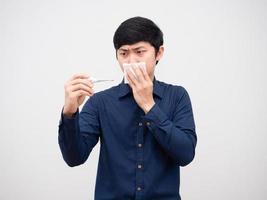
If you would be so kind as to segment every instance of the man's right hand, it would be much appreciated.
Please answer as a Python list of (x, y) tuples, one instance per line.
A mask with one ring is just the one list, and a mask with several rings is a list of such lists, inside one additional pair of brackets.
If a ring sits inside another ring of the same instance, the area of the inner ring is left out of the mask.
[(93, 87), (93, 82), (90, 80), (88, 75), (84, 74), (75, 74), (72, 78), (67, 81), (64, 86), (65, 90), (65, 103), (63, 111), (63, 115), (69, 117), (70, 117), (76, 112), (78, 108), (84, 101), (86, 96), (91, 96), (94, 94)]

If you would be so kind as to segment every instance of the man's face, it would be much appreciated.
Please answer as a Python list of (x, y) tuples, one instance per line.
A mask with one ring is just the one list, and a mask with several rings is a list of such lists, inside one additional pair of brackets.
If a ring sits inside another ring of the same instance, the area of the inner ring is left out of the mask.
[(157, 53), (156, 54), (155, 49), (150, 43), (146, 42), (140, 42), (130, 45), (124, 45), (119, 48), (116, 53), (117, 53), (117, 59), (119, 63), (122, 70), (123, 72), (123, 63), (128, 63), (145, 62), (146, 66), (147, 72), (151, 80), (153, 80), (154, 76), (154, 71), (156, 63), (162, 56), (164, 50), (162, 45)]

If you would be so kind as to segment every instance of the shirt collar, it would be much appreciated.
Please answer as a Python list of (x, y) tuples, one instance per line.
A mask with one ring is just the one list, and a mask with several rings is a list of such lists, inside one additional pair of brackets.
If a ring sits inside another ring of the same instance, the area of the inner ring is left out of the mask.
[[(132, 91), (131, 87), (127, 84), (124, 83), (124, 77), (122, 81), (119, 85), (119, 95), (118, 93), (119, 98), (121, 98), (129, 94), (130, 93), (132, 93)], [(163, 94), (163, 89), (159, 82), (160, 81), (157, 81), (154, 75), (153, 84), (153, 94), (154, 94), (160, 98), (162, 98)]]

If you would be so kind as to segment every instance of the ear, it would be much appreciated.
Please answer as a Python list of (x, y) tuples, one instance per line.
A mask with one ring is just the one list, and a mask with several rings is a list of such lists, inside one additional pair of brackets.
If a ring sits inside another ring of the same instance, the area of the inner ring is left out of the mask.
[(159, 61), (162, 57), (164, 53), (164, 47), (162, 46), (161, 45), (158, 51), (156, 56), (156, 60)]

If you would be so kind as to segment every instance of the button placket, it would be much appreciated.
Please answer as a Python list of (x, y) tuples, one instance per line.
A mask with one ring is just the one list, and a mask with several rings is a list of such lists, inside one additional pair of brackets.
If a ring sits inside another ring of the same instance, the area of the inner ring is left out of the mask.
[(142, 125), (146, 125), (141, 121), (138, 122), (138, 127), (136, 143), (136, 150), (137, 154), (136, 161), (136, 190), (137, 194), (141, 195), (141, 191), (142, 192), (144, 187), (143, 182), (144, 184), (143, 169), (142, 171), (143, 167), (143, 144), (144, 126)]

